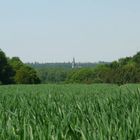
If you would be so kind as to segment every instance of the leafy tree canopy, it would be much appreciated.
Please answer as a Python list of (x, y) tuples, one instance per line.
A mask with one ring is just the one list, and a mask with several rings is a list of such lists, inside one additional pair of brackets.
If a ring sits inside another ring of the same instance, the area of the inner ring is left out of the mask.
[(37, 75), (36, 71), (32, 68), (28, 66), (27, 66), (21, 61), (19, 57), (7, 58), (5, 54), (1, 49), (0, 52), (0, 84), (36, 84), (40, 83), (40, 80)]
[(6, 57), (5, 53), (0, 49), (0, 83), (3, 84), (11, 84), (13, 81), (14, 70), (12, 68), (9, 64)]

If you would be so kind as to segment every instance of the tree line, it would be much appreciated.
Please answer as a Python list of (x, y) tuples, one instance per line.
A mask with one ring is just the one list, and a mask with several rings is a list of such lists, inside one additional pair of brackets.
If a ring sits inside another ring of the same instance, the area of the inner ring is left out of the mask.
[(91, 68), (85, 69), (81, 69), (73, 71), (70, 73), (67, 79), (67, 82), (78, 83), (109, 83), (121, 85), (121, 84), (132, 83), (140, 83), (140, 52), (137, 53), (137, 54), (132, 57), (130, 57), (122, 58), (117, 61), (111, 62), (113, 63), (103, 65), (99, 65), (96, 67), (92, 69)]
[(37, 75), (36, 71), (32, 68), (23, 63), (18, 57), (8, 58), (2, 50), (0, 48), (0, 84), (37, 84), (41, 82), (38, 76)]
[[(28, 65), (36, 69), (37, 69), (44, 68), (42, 69), (48, 68), (46, 69), (52, 68), (56, 68), (71, 69), (72, 67), (72, 63), (70, 62), (62, 62), (48, 63), (43, 63), (36, 62), (32, 63), (25, 63)], [(93, 67), (95, 67), (99, 64), (108, 64), (108, 62), (100, 61), (98, 62), (91, 63), (93, 62), (80, 63), (79, 61), (78, 66), (86, 68)]]
[(21, 61), (19, 57), (8, 58), (2, 50), (0, 50), (0, 84), (28, 84), (49, 83), (83, 83), (87, 84), (98, 83), (103, 83), (120, 84), (118, 85), (129, 83), (140, 83), (140, 52), (131, 57), (122, 58), (116, 61), (114, 61), (110, 63), (103, 63), (93, 64), (88, 67), (86, 67), (86, 66), (90, 64), (83, 64), (86, 65), (81, 68), (76, 68), (72, 69), (70, 66), (70, 63), (58, 63), (56, 65), (52, 63), (38, 64), (40, 63), (31, 63), (25, 64)]
[(97, 64), (94, 66), (80, 68), (70, 69), (72, 68), (60, 67), (54, 67), (56, 66), (50, 67), (35, 67), (35, 64), (34, 67), (36, 68), (38, 76), (39, 76), (43, 84), (44, 83), (84, 83), (88, 84), (97, 83), (108, 83), (122, 85), (120, 84), (133, 83), (139, 83), (140, 81), (140, 52), (138, 52), (138, 53), (131, 57), (122, 58), (116, 61), (110, 62), (112, 63)]

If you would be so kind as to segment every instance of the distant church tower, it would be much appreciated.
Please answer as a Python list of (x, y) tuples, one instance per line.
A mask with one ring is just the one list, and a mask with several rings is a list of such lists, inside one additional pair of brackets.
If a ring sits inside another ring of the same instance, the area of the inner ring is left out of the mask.
[(76, 66), (75, 58), (73, 58), (72, 64), (72, 68), (75, 68)]

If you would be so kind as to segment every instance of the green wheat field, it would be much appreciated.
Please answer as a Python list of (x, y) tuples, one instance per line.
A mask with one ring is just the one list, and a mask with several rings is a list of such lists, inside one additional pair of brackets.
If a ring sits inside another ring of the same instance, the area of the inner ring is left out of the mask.
[(102, 84), (88, 85), (82, 85), (75, 84), (71, 85), (26, 85), (4, 86), (0, 86), (0, 140), (135, 140), (140, 139), (140, 85), (136, 85), (131, 84), (122, 86)]

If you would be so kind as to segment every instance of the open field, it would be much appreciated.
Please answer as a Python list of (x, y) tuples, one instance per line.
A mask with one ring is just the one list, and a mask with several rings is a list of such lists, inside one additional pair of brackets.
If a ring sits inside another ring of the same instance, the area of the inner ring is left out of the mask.
[(27, 86), (23, 85), (9, 86), (0, 86), (0, 140), (47, 140), (45, 139), (52, 140), (136, 140), (140, 138), (140, 85), (127, 85), (119, 87), (115, 85), (78, 85), (47, 85)]

